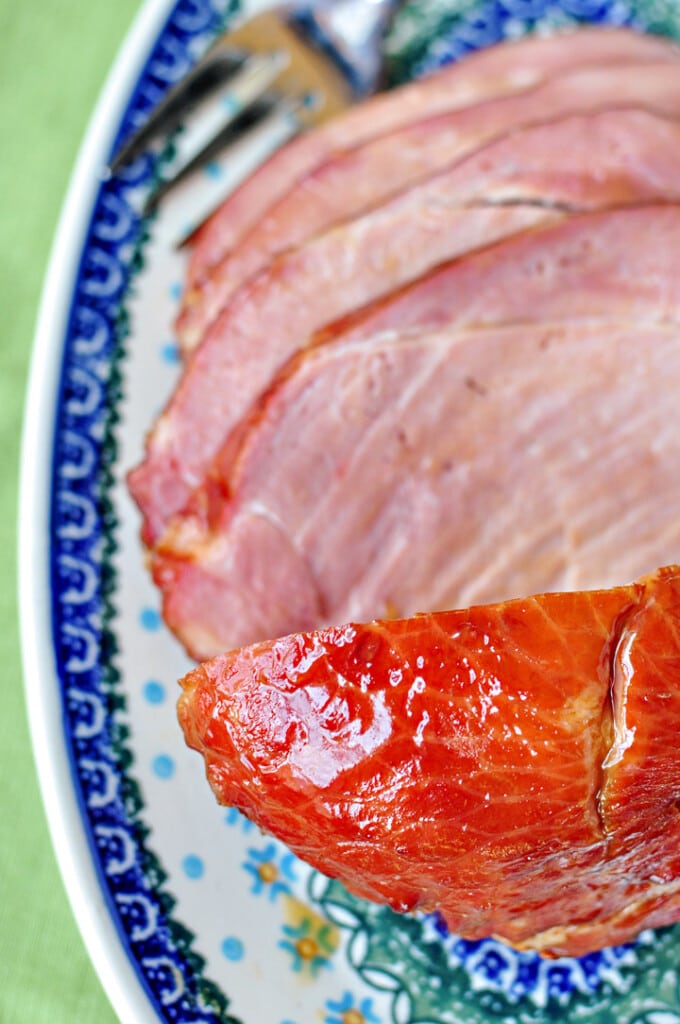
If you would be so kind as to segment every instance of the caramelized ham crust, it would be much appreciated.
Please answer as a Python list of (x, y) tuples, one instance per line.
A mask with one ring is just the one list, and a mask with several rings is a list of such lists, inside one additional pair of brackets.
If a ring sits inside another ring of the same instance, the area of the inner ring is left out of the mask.
[(680, 773), (676, 739), (680, 706), (680, 570), (672, 568), (629, 586), (602, 591), (552, 594), (402, 620), (346, 625), (263, 643), (216, 658), (185, 676), (178, 714), (188, 744), (204, 755), (209, 782), (219, 802), (237, 807), (306, 860), (359, 895), (402, 911), (439, 909), (453, 931), (473, 939), (491, 935), (547, 955), (577, 955), (632, 939), (643, 928), (667, 924), (680, 918), (680, 818), (677, 807)]

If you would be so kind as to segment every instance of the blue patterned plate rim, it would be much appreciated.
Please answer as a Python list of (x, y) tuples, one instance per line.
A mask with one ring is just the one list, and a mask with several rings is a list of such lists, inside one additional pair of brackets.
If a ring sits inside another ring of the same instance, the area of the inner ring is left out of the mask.
[(64, 341), (85, 240), (101, 182), (101, 177), (131, 96), (153, 46), (174, 7), (174, 0), (145, 0), (112, 67), (90, 121), (74, 167), (52, 247), (37, 320), (24, 416), (19, 501), (19, 603), (23, 668), (31, 738), (42, 797), (55, 852), (69, 900), (89, 954), (105, 990), (119, 1018), (131, 1024), (144, 1024), (157, 1019), (150, 996), (123, 943), (100, 879), (74, 782), (61, 693), (56, 683), (49, 552), (52, 461), (55, 441), (55, 413), (60, 387)]

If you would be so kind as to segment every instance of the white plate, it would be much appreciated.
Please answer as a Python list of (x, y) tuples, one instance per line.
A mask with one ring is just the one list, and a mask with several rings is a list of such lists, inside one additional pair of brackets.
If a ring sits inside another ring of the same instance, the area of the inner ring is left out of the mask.
[[(560, 1019), (645, 1024), (680, 1023), (675, 930), (644, 936), (634, 948), (605, 951), (582, 960), (549, 963), (491, 942), (469, 943), (442, 934), (435, 919), (417, 920), (364, 904), (310, 870), (239, 816), (216, 807), (197, 756), (185, 749), (174, 715), (176, 679), (189, 667), (184, 655), (160, 623), (157, 596), (143, 568), (136, 513), (124, 487), (124, 474), (140, 458), (144, 434), (178, 374), (171, 328), (183, 273), (183, 258), (163, 245), (164, 218), (144, 225), (138, 213), (154, 172), (150, 158), (141, 158), (117, 179), (99, 180), (114, 141), (136, 124), (215, 32), (222, 12), (209, 0), (149, 0), (113, 70), (88, 132), (63, 212), (46, 285), (36, 341), (25, 429), (21, 505), (21, 603), (27, 695), (36, 758), (55, 848), (71, 900), (90, 953), (118, 1015), (128, 1024), (150, 1021), (259, 1024), (411, 1024)], [(530, 28), (581, 20), (631, 21), (677, 33), (676, 7), (609, 0), (509, 0), (477, 3), (424, 0), (403, 13), (399, 41), (401, 74)]]

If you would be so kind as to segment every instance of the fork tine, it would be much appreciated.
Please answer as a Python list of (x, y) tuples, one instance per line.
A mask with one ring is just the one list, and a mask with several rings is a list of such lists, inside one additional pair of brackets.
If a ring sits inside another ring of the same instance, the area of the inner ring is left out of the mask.
[[(245, 69), (251, 55), (266, 55), (287, 53), (288, 63), (279, 65), (280, 88), (283, 93), (307, 93), (311, 91), (323, 96), (324, 117), (345, 108), (351, 100), (351, 91), (344, 75), (328, 58), (317, 52), (294, 30), (292, 21), (287, 17), (293, 4), (288, 4), (274, 12), (266, 11), (253, 16), (217, 38), (206, 53), (181, 81), (171, 88), (143, 125), (131, 134), (115, 152), (107, 168), (108, 174), (114, 174), (138, 154), (158, 135), (169, 132), (182, 122), (187, 111), (201, 102), (207, 93), (240, 74)], [(260, 82), (265, 80), (266, 72), (262, 66)]]
[(238, 73), (248, 59), (241, 51), (221, 47), (218, 40), (183, 78), (171, 87), (140, 127), (133, 131), (117, 148), (107, 167), (108, 172), (113, 175), (142, 152), (154, 138), (175, 128), (187, 110), (192, 107), (220, 82)]
[(162, 178), (167, 181), (178, 179), (199, 160), (216, 139), (224, 137), (224, 133), (263, 95), (287, 63), (287, 56), (283, 51), (250, 56), (238, 71), (216, 90), (202, 99), (185, 119), (182, 130), (174, 141), (174, 157), (162, 167)]
[(208, 145), (190, 161), (188, 161), (176, 175), (163, 174), (159, 179), (145, 200), (142, 213), (146, 214), (152, 212), (164, 197), (185, 179), (193, 174), (199, 167), (209, 165), (206, 174), (217, 173), (218, 159), (221, 151), (233, 150), (234, 146), (241, 141), (248, 139), (263, 124), (267, 123), (281, 98), (274, 94), (267, 94), (253, 103), (221, 132), (209, 141)]
[[(232, 132), (234, 140), (216, 140), (214, 160), (207, 164), (200, 160), (194, 161), (194, 166), (186, 169), (181, 178), (162, 183), (147, 201), (144, 213), (151, 212), (165, 196), (172, 205), (172, 216), (165, 221), (165, 242), (178, 248), (186, 243), (200, 226), (228, 195), (232, 192), (273, 153), (298, 133), (303, 128), (307, 99), (272, 97), (261, 101), (247, 113), (252, 122), (248, 128), (234, 125), (227, 133)], [(201, 165), (201, 188), (195, 188), (195, 178)], [(255, 120), (253, 116), (256, 111), (259, 115)]]
[[(357, 27), (356, 0), (314, 0), (314, 5), (297, 0), (252, 16), (219, 36), (194, 68), (170, 90), (142, 126), (129, 137), (115, 153), (107, 169), (109, 174), (114, 174), (161, 135), (171, 138), (173, 149), (158, 162), (159, 183), (146, 200), (143, 213), (151, 213), (171, 190), (180, 190), (179, 198), (173, 198), (174, 244), (182, 244), (235, 188), (257, 167), (303, 128), (311, 127), (346, 109), (357, 97), (346, 54), (340, 52), (329, 25), (310, 21), (312, 6), (318, 16), (346, 7), (343, 32), (350, 24), (353, 44), (359, 46), (366, 33), (365, 17)], [(360, 0), (371, 7), (371, 26), (375, 20), (372, 7), (393, 6), (397, 0)], [(197, 168), (211, 160), (197, 188), (186, 187), (196, 180)]]

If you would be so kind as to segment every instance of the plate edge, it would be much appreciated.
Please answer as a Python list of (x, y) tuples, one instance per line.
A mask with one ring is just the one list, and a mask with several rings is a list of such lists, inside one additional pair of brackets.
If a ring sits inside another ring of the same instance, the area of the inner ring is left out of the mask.
[(53, 642), (47, 647), (41, 639), (53, 636), (50, 583), (50, 487), (56, 411), (65, 331), (73, 297), (83, 239), (92, 215), (102, 172), (131, 91), (174, 4), (173, 0), (147, 0), (132, 22), (109, 72), (83, 136), (61, 211), (47, 264), (34, 335), (22, 429), (18, 509), (18, 598), (22, 665), (29, 731), (41, 796), (54, 852), (69, 902), (90, 959), (116, 1015), (127, 1024), (147, 1024), (158, 1019), (147, 994), (123, 946), (104, 897), (82, 820), (63, 728), (63, 708), (55, 681), (57, 676)]

